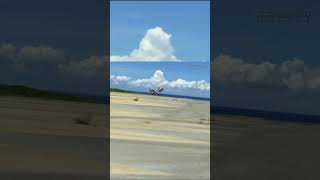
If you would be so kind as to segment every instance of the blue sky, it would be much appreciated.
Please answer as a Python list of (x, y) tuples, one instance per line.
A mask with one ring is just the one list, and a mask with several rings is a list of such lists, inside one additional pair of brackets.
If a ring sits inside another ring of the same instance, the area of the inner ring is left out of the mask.
[[(147, 2), (143, 1), (135, 2), (121, 2), (111, 2), (110, 37), (111, 54), (110, 81), (111, 87), (126, 89), (145, 92), (150, 88), (154, 88), (161, 87), (165, 88), (165, 93), (170, 94), (204, 97), (210, 97), (210, 69), (209, 65), (210, 55), (210, 2), (171, 2), (167, 1), (161, 2)], [(124, 61), (136, 61), (134, 62), (122, 62)], [(172, 62), (161, 62), (163, 61), (174, 61)]]
[(107, 12), (105, 1), (97, 0), (77, 0), (76, 2), (72, 0), (51, 0), (47, 1), (37, 0), (22, 1), (18, 0), (1, 0), (0, 5), (0, 20), (1, 24), (0, 33), (0, 84), (24, 85), (36, 88), (46, 89), (67, 92), (105, 95), (109, 85), (107, 77), (103, 77), (107, 70), (104, 64), (105, 60), (104, 56), (108, 48), (108, 25)]
[(111, 76), (110, 81), (111, 87), (116, 88), (138, 91), (143, 92), (148, 92), (148, 89), (153, 88), (162, 87), (166, 89), (163, 93), (175, 95), (183, 95), (197, 97), (201, 97), (210, 98), (210, 73), (209, 62), (112, 62), (110, 68), (110, 72)]
[[(320, 36), (315, 36), (320, 29), (320, 21), (318, 20), (320, 16), (318, 1), (308, 0), (303, 1), (297, 0), (290, 0), (277, 1), (275, 0), (265, 1), (245, 0), (243, 1), (226, 0), (217, 3), (216, 14), (216, 19), (215, 33), (217, 34), (215, 44), (217, 55), (221, 53), (229, 53), (245, 59), (251, 62), (258, 63), (264, 61), (269, 61), (274, 63), (278, 63), (288, 59), (296, 57), (304, 60), (309, 64), (319, 64), (317, 50), (319, 47)], [(289, 21), (286, 23), (256, 23), (256, 12), (259, 8), (275, 13), (283, 11), (287, 12)], [(303, 15), (304, 10), (308, 10), (311, 14), (309, 23), (295, 23), (296, 18)]]
[(111, 13), (110, 24), (110, 35), (111, 55), (127, 55), (134, 49), (138, 48), (139, 43), (146, 33), (147, 30), (156, 27), (160, 27), (167, 33), (172, 35), (171, 40), (171, 44), (175, 50), (175, 54), (178, 59), (185, 61), (209, 61), (210, 53), (210, 3), (205, 1), (197, 2), (171, 2), (167, 1), (161, 2), (149, 2), (143, 1), (135, 2), (115, 1), (111, 3), (110, 15)]

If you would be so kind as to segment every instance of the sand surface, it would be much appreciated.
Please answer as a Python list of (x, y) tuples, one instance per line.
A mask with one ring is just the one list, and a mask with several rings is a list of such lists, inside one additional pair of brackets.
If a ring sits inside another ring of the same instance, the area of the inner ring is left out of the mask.
[[(31, 98), (11, 97), (0, 97), (0, 153), (1, 157), (0, 164), (0, 179), (101, 179), (106, 179), (108, 176), (107, 171), (109, 163), (107, 153), (108, 143), (106, 126), (108, 122), (107, 117), (107, 106), (103, 105), (52, 100), (48, 101)], [(90, 125), (83, 125), (75, 123), (75, 119), (83, 116), (88, 113), (92, 115), (92, 120)]]
[[(107, 170), (110, 164), (111, 178), (120, 180), (131, 179), (157, 179), (179, 179), (209, 179), (210, 173), (210, 143), (209, 102), (183, 99), (143, 95), (139, 95), (139, 101), (132, 101), (138, 95), (119, 93), (111, 93), (111, 143), (111, 162), (108, 161), (108, 143), (107, 139), (108, 133), (107, 125), (108, 121), (108, 106), (104, 105), (52, 100), (48, 101), (31, 98), (11, 97), (0, 97), (0, 153), (1, 157), (0, 168), (0, 179), (94, 179), (108, 179)], [(75, 119), (86, 115), (91, 113), (92, 119), (89, 126), (75, 123)]]
[(320, 175), (319, 166), (320, 168), (320, 145), (319, 141), (320, 133), (320, 124), (310, 124), (287, 122), (282, 122), (271, 120), (267, 120), (237, 116), (229, 116), (213, 115), (212, 119), (213, 151), (210, 153), (213, 153), (213, 172), (212, 177), (216, 180), (230, 180), (232, 179), (241, 180), (314, 180), (319, 179)]
[[(107, 179), (106, 170), (109, 164), (106, 154), (108, 146), (107, 137), (107, 122), (108, 107), (104, 105), (58, 101), (47, 101), (27, 98), (7, 97), (0, 97), (0, 179), (31, 179), (67, 179), (91, 180)], [(111, 178), (120, 180), (131, 179), (209, 179), (210, 173), (209, 151), (210, 129), (208, 114), (209, 110), (208, 102), (174, 98), (139, 95), (139, 101), (132, 101), (137, 95), (129, 94), (111, 93)], [(320, 145), (319, 141), (320, 125), (283, 122), (236, 116), (229, 116), (213, 115), (211, 124), (213, 139), (213, 173), (211, 177), (218, 180), (227, 180), (231, 179), (244, 180), (286, 180), (312, 180), (320, 178)], [(88, 113), (93, 115), (93, 120), (90, 126), (76, 124), (73, 119)]]
[[(190, 179), (209, 179), (210, 175), (210, 139), (209, 102), (205, 101), (146, 95), (141, 95), (122, 93), (111, 93), (111, 103), (110, 107), (111, 123), (111, 179), (117, 179), (121, 180), (130, 179), (155, 179), (160, 180), (168, 179), (173, 180)], [(139, 101), (134, 101), (135, 97), (139, 97)]]

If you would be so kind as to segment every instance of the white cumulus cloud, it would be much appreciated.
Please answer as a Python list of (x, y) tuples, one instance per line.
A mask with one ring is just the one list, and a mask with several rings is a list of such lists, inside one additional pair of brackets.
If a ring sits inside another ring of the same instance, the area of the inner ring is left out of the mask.
[(171, 35), (166, 32), (160, 27), (154, 27), (156, 28), (149, 29), (141, 40), (138, 48), (133, 50), (129, 55), (120, 56), (114, 55), (116, 56), (111, 56), (110, 60), (114, 62), (115, 61), (155, 61), (153, 62), (162, 61), (180, 61), (176, 58), (175, 53), (175, 51), (171, 43)]
[(98, 74), (106, 70), (107, 62), (105, 57), (103, 56), (91, 56), (91, 57), (78, 61), (71, 61), (65, 64), (60, 64), (58, 65), (58, 69), (61, 72), (74, 76), (87, 77), (94, 77)]
[(205, 91), (209, 91), (210, 89), (210, 83), (207, 82), (203, 80), (197, 81), (189, 81), (181, 79), (179, 79), (172, 81), (168, 81), (165, 77), (164, 73), (160, 70), (156, 70), (152, 77), (148, 79), (139, 79), (132, 81), (129, 82), (129, 85), (144, 87), (154, 88), (157, 87), (161, 87), (169, 89), (191, 89)]
[(30, 46), (18, 47), (12, 44), (8, 43), (2, 43), (0, 46), (0, 61), (5, 62), (7, 67), (15, 71), (29, 71), (34, 67), (37, 65), (52, 65), (54, 66), (60, 63), (64, 63), (67, 60), (63, 49), (53, 48), (55, 47), (41, 45), (39, 46)]
[(0, 45), (0, 55), (1, 59), (3, 57), (8, 58), (13, 62), (22, 62), (26, 64), (39, 63), (55, 64), (66, 61), (64, 50), (51, 47), (52, 46), (26, 46), (19, 48), (12, 44), (11, 44), (4, 43)]
[(211, 72), (211, 78), (213, 78), (216, 83), (227, 85), (231, 85), (233, 88), (237, 85), (244, 85), (249, 84), (264, 85), (280, 87), (285, 87), (295, 92), (301, 92), (305, 90), (316, 90), (320, 89), (320, 68), (316, 66), (315, 67), (307, 66), (304, 61), (300, 59), (294, 58), (290, 60), (283, 61), (277, 64), (269, 62), (255, 63), (248, 63), (241, 59), (233, 56), (224, 54), (221, 54), (217, 57), (216, 57), (212, 65), (213, 74)]
[(21, 48), (19, 53), (18, 56), (21, 60), (25, 61), (36, 62), (40, 62), (44, 63), (44, 62), (48, 63), (52, 63), (57, 64), (55, 63), (61, 62), (65, 60), (65, 55), (63, 50), (50, 47), (51, 46), (26, 46), (22, 48)]
[(117, 84), (121, 82), (126, 82), (130, 80), (132, 78), (125, 76), (116, 76), (112, 75), (111, 74), (110, 79), (113, 83)]

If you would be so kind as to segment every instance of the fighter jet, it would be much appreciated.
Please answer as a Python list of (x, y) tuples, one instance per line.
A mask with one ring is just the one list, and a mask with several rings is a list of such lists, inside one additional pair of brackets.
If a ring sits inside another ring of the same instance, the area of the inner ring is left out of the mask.
[(158, 89), (149, 89), (149, 92), (154, 95), (158, 94), (156, 93), (161, 93), (164, 89), (160, 87), (156, 88)]

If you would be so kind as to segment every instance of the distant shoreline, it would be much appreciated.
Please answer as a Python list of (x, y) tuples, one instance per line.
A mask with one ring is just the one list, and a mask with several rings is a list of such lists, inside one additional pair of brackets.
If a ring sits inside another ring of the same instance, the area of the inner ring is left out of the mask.
[[(103, 104), (109, 104), (109, 100), (110, 96), (96, 95), (91, 95), (72, 93), (67, 93), (52, 91), (42, 90), (28, 87), (24, 86), (10, 85), (0, 85), (0, 97), (4, 96), (23, 97), (36, 98), (46, 100), (60, 100), (67, 101), (88, 103)], [(252, 109), (238, 108), (217, 106), (211, 105), (211, 109), (210, 114), (239, 116), (254, 117), (267, 120), (271, 120), (292, 122), (313, 123), (320, 123), (320, 115), (313, 115), (293, 113), (283, 112), (279, 112), (262, 110)], [(202, 98), (183, 96), (161, 94), (156, 96), (190, 99), (195, 100), (200, 100), (211, 101), (207, 98)], [(110, 92), (130, 93), (137, 94), (141, 94), (148, 95), (149, 93), (130, 91), (113, 88), (110, 88)]]
[(218, 115), (235, 116), (251, 117), (258, 118), (264, 120), (280, 121), (285, 122), (289, 122), (308, 123), (320, 123), (320, 115), (306, 114), (297, 113), (281, 112), (262, 110), (255, 109), (237, 108), (229, 107), (217, 106), (211, 105), (210, 112), (210, 114), (214, 115), (214, 114)]
[(89, 95), (73, 93), (58, 92), (58, 91), (43, 90), (25, 86), (19, 85), (2, 85), (4, 84), (0, 85), (0, 97), (7, 96), (19, 97), (34, 98), (45, 100), (58, 100), (76, 102), (92, 103), (101, 104), (108, 104), (108, 97), (106, 96), (93, 95)]
[[(201, 100), (210, 101), (210, 98), (199, 97), (189, 96), (177, 95), (165, 94), (161, 93), (161, 94), (154, 95), (157, 96), (168, 97), (181, 98), (190, 99), (197, 100)], [(110, 92), (115, 92), (126, 93), (141, 94), (150, 95), (150, 93), (144, 92), (132, 91), (126, 90), (115, 88), (110, 88)]]

